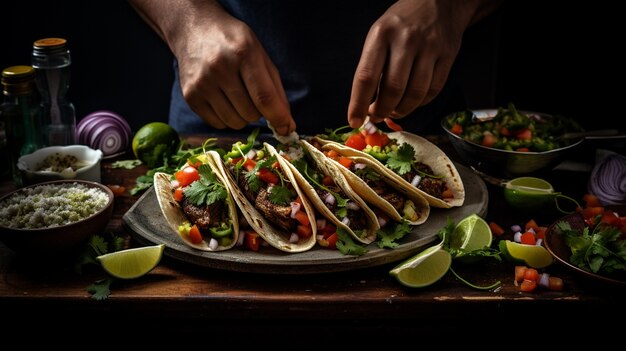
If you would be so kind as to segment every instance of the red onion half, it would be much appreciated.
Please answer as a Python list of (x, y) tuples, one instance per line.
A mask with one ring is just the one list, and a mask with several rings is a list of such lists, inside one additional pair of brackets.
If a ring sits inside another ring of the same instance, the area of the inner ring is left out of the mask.
[(131, 128), (125, 119), (118, 114), (111, 111), (102, 110), (94, 112), (86, 116), (78, 123), (76, 132), (78, 143), (89, 146), (94, 149), (100, 149), (103, 153), (104, 157), (117, 155), (126, 151), (130, 144), (131, 140)]
[(611, 153), (603, 158), (595, 165), (588, 183), (588, 191), (592, 194), (596, 195), (603, 205), (626, 204), (626, 157), (615, 153)]

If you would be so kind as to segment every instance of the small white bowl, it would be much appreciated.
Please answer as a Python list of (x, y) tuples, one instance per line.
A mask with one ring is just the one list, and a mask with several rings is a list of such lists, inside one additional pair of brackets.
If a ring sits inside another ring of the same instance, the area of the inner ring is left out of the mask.
[[(101, 180), (100, 162), (103, 156), (102, 150), (95, 150), (83, 145), (70, 145), (68, 146), (51, 146), (40, 149), (30, 154), (22, 156), (18, 160), (17, 166), (21, 173), (24, 185), (27, 185), (56, 180), (85, 180), (99, 183)], [(60, 172), (45, 170), (39, 170), (44, 160), (55, 153), (62, 155), (67, 155), (76, 157), (82, 166), (75, 171), (70, 168)]]

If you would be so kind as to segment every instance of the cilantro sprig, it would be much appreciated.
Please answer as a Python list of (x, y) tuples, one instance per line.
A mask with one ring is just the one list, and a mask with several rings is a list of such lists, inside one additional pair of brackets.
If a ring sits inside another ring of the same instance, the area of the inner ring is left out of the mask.
[(426, 177), (438, 179), (443, 178), (443, 175), (430, 174), (418, 169), (415, 165), (415, 150), (413, 146), (407, 143), (403, 143), (398, 147), (396, 151), (392, 151), (388, 153), (388, 158), (386, 162), (386, 166), (401, 176), (409, 172), (413, 169), (422, 177)]
[(626, 240), (621, 238), (621, 233), (619, 229), (613, 226), (599, 224), (591, 231), (587, 226), (581, 231), (573, 230), (568, 222), (561, 221), (556, 224), (557, 231), (565, 235), (565, 242), (570, 248), (572, 253), (570, 257), (570, 262), (585, 270), (595, 273), (611, 273), (617, 271), (626, 271)]
[(228, 194), (224, 184), (221, 183), (213, 172), (209, 165), (203, 164), (198, 167), (198, 172), (200, 176), (200, 179), (192, 183), (183, 190), (184, 194), (187, 199), (197, 206), (210, 205), (218, 201), (226, 200)]

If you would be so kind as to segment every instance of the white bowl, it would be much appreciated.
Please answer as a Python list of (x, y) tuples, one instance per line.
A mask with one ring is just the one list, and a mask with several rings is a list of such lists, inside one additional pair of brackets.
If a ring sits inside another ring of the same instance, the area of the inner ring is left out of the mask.
[[(24, 185), (27, 185), (56, 180), (85, 180), (95, 182), (101, 182), (101, 177), (100, 162), (104, 154), (99, 150), (95, 150), (83, 145), (70, 145), (68, 146), (52, 146), (39, 149), (32, 153), (19, 158), (17, 166), (21, 173)], [(70, 168), (64, 170), (60, 172), (48, 170), (39, 170), (44, 160), (55, 153), (62, 155), (70, 155), (76, 157), (82, 166), (74, 171)]]

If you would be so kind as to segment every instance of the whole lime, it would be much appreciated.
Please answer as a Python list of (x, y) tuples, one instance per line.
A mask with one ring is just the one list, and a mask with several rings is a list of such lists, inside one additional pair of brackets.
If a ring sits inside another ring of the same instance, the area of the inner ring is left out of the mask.
[(180, 143), (180, 138), (178, 133), (174, 128), (163, 122), (151, 122), (141, 127), (134, 136), (132, 143), (132, 149), (136, 158), (142, 161), (150, 168), (155, 168), (163, 165), (165, 159), (177, 151)]

